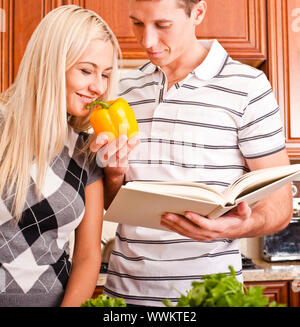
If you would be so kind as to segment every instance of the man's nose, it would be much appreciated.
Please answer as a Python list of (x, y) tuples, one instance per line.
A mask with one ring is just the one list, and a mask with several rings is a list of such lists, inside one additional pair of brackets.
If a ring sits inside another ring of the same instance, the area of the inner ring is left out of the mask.
[(150, 26), (146, 26), (144, 29), (142, 37), (142, 45), (145, 49), (149, 49), (153, 47), (157, 44), (158, 38), (157, 33), (154, 28), (153, 28)]

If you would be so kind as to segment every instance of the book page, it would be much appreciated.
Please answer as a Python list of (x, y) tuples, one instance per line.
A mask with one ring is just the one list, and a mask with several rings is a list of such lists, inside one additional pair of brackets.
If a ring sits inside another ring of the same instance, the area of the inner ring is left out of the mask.
[(164, 194), (154, 193), (127, 188), (123, 185), (104, 215), (104, 220), (114, 222), (136, 226), (159, 229), (171, 231), (164, 227), (160, 224), (161, 220), (161, 216), (167, 212), (171, 212), (182, 215), (187, 211), (191, 211), (196, 212), (204, 216), (208, 216), (213, 211), (220, 206), (212, 202)]
[(224, 196), (228, 203), (232, 204), (235, 203), (235, 200), (243, 196), (261, 188), (280, 179), (300, 171), (300, 164), (294, 164), (296, 165), (281, 166), (263, 169), (252, 171), (242, 176), (234, 183), (224, 192)]
[(221, 205), (225, 205), (225, 200), (222, 193), (218, 191), (212, 187), (201, 183), (185, 182), (175, 181), (177, 182), (130, 182), (125, 185), (125, 188), (143, 191), (152, 193), (161, 194), (171, 195), (185, 198), (196, 199), (207, 201)]

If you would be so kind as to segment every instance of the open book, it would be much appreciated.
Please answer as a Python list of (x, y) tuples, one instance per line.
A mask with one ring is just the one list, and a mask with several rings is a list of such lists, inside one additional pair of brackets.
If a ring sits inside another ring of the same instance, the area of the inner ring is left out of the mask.
[(245, 201), (251, 206), (271, 193), (300, 176), (300, 163), (295, 165), (281, 166), (252, 171), (243, 175), (231, 185), (222, 193), (218, 191), (211, 186), (199, 183), (174, 181), (170, 182), (129, 182), (120, 189), (104, 216), (104, 219), (109, 221), (138, 226), (166, 230), (160, 223), (161, 215), (167, 212), (182, 214), (186, 211), (191, 211), (196, 212), (208, 218), (216, 218), (222, 215), (236, 206), (241, 202)]

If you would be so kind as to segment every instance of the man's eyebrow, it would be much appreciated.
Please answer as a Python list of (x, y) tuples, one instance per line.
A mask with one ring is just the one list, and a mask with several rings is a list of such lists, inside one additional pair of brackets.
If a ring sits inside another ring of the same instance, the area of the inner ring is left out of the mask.
[(129, 15), (129, 18), (134, 20), (138, 20), (138, 19), (131, 15)]
[[(164, 18), (160, 19), (157, 19), (156, 22), (172, 22), (172, 20), (166, 19), (162, 19)], [(139, 19), (135, 18), (135, 17), (130, 15), (129, 18), (133, 20), (139, 21)]]

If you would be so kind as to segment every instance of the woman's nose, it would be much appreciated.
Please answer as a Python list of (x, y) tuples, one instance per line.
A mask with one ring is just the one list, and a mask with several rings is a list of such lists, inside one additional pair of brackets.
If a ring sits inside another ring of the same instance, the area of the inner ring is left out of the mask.
[(95, 80), (89, 85), (89, 89), (93, 92), (97, 94), (99, 96), (105, 93), (106, 89), (107, 89), (107, 85), (106, 80), (105, 80), (101, 77), (97, 78), (95, 78)]

